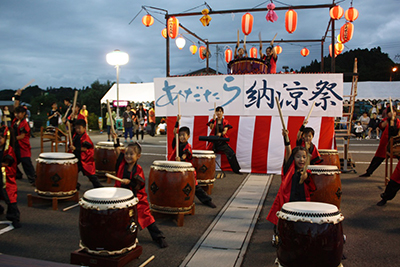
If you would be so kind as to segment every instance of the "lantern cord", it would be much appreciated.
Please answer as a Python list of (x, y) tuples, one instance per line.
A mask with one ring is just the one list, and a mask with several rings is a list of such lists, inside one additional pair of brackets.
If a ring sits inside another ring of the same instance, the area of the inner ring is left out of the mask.
[[(143, 6), (142, 8), (137, 14), (129, 23), (128, 25), (130, 25), (138, 16), (143, 10)], [(146, 9), (146, 11), (147, 11), (147, 10)]]
[(204, 4), (202, 4), (198, 6), (192, 8), (184, 11), (182, 13), (188, 12), (192, 10), (196, 9), (203, 6), (206, 6), (211, 9), (205, 1)]
[(253, 7), (252, 9), (258, 8), (259, 6), (263, 5), (271, 0), (267, 0), (269, 1), (265, 1)]

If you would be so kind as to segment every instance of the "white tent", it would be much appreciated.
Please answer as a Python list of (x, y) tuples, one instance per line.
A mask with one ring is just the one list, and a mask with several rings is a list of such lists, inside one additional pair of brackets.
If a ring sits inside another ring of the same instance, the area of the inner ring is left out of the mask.
[[(400, 100), (400, 82), (358, 82), (357, 89), (357, 95), (356, 100), (388, 100), (390, 96), (394, 100)], [(344, 95), (349, 95), (351, 90), (351, 82), (344, 83), (343, 92)]]
[[(155, 99), (154, 83), (141, 83), (137, 84), (119, 84), (119, 100), (122, 101), (145, 102), (149, 101), (150, 102), (154, 101)], [(117, 100), (117, 84), (114, 84), (106, 94), (105, 94), (101, 100), (101, 103), (106, 103), (108, 99), (111, 103), (113, 100)]]

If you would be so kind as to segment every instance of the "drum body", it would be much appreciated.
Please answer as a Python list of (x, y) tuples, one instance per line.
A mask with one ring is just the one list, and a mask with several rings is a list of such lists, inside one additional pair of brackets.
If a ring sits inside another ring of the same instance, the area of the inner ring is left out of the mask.
[(213, 184), (215, 181), (216, 158), (216, 156), (212, 150), (193, 150), (192, 153), (192, 164), (196, 171), (196, 177), (199, 185)]
[(280, 264), (286, 267), (339, 267), (342, 258), (344, 239), (342, 226), (343, 216), (334, 205), (315, 202), (290, 202), (284, 204), (281, 210), (277, 214), (279, 220), (277, 225), (279, 241), (277, 252), (277, 256)]
[(194, 195), (195, 191), (195, 184), (194, 169), (191, 163), (186, 162), (166, 161), (154, 161), (151, 167), (149, 177), (149, 197), (151, 204), (151, 209), (158, 212), (175, 214), (181, 212), (186, 212), (191, 210), (193, 206)]
[(70, 196), (76, 193), (76, 188), (78, 177), (78, 161), (72, 153), (50, 152), (52, 153), (41, 153), (37, 159), (36, 172), (37, 177), (36, 180), (36, 192), (40, 195), (55, 197)]
[(337, 150), (321, 149), (317, 151), (320, 153), (322, 160), (324, 161), (320, 164), (323, 165), (329, 165), (338, 166), (336, 167), (340, 170), (341, 167), (339, 155)]
[[(95, 147), (94, 152), (95, 163), (96, 169), (96, 174), (101, 177), (105, 177), (105, 173), (109, 173), (115, 175), (116, 168), (117, 156), (114, 147), (114, 143), (112, 142), (98, 142)], [(124, 145), (120, 144), (120, 149), (124, 150)]]
[(122, 188), (108, 187), (87, 190), (79, 201), (80, 207), (79, 223), (80, 239), (80, 247), (84, 249), (87, 253), (103, 256), (123, 254), (135, 248), (137, 243), (137, 206), (138, 200), (130, 190)]
[(328, 165), (309, 165), (308, 168), (311, 172), (311, 176), (316, 186), (316, 191), (312, 192), (310, 197), (311, 201), (327, 203), (332, 204), (339, 208), (340, 208), (341, 198), (342, 193), (341, 186), (340, 172), (336, 166)]
[(228, 73), (233, 74), (267, 74), (267, 66), (263, 60), (254, 58), (242, 58), (244, 59), (239, 59), (231, 61), (228, 65)]

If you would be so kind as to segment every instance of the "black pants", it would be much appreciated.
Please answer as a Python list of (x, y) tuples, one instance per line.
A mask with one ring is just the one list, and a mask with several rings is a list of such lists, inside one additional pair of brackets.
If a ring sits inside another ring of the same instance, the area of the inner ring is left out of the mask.
[[(0, 197), (5, 200), (5, 202), (7, 205), (7, 209), (6, 218), (11, 221), (14, 222), (19, 222), (20, 220), (20, 213), (16, 202), (11, 204), (6, 190), (7, 189), (2, 186), (1, 185), (0, 193)], [(3, 209), (1, 206), (0, 208)]]
[(381, 198), (386, 201), (391, 200), (395, 197), (397, 193), (400, 189), (400, 184), (392, 180), (390, 180), (384, 192), (384, 193), (381, 194)]
[(205, 203), (211, 201), (212, 199), (203, 189), (203, 188), (198, 185), (196, 185), (195, 191), (195, 195), (199, 200), (200, 202)]
[(92, 183), (94, 188), (96, 188), (103, 187), (103, 186), (99, 181), (97, 176), (95, 175), (86, 175), (84, 171), (83, 170), (82, 164), (79, 160), (78, 167), (78, 172), (80, 171), (86, 176), (87, 176)]
[[(17, 164), (22, 163), (22, 166), (25, 173), (30, 183), (34, 183), (36, 179), (35, 169), (34, 168), (30, 157), (26, 157), (22, 158), (21, 157), (17, 155), (19, 153), (16, 153), (17, 161)], [(16, 176), (20, 178), (22, 178), (23, 175), (17, 166), (17, 171)]]
[(378, 157), (374, 156), (369, 166), (366, 171), (367, 174), (371, 175), (380, 165), (385, 159), (385, 158)]
[(151, 126), (150, 135), (154, 137), (155, 135), (155, 123), (153, 122), (151, 122), (150, 125)]
[(160, 238), (165, 238), (165, 237), (163, 233), (157, 226), (155, 222), (147, 226), (147, 228), (151, 236), (154, 241), (158, 240)]
[(142, 129), (141, 131), (137, 130), (136, 131), (137, 140), (139, 141), (139, 131), (141, 135), (141, 140), (143, 140), (144, 136), (144, 132)]
[(226, 156), (231, 167), (234, 173), (239, 173), (241, 168), (238, 162), (235, 154), (232, 148), (225, 142), (215, 142), (213, 148), (214, 152), (219, 152), (219, 151), (223, 152)]

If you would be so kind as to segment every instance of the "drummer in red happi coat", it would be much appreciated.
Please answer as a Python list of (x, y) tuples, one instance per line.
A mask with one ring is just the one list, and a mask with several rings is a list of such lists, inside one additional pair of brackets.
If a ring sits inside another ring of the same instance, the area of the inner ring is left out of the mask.
[(314, 129), (310, 127), (305, 127), (308, 122), (309, 121), (305, 120), (299, 130), (297, 136), (296, 146), (302, 146), (307, 148), (309, 154), (311, 155), (310, 160), (310, 165), (320, 164), (323, 160), (315, 145), (312, 142), (313, 136), (314, 138), (315, 133)]

